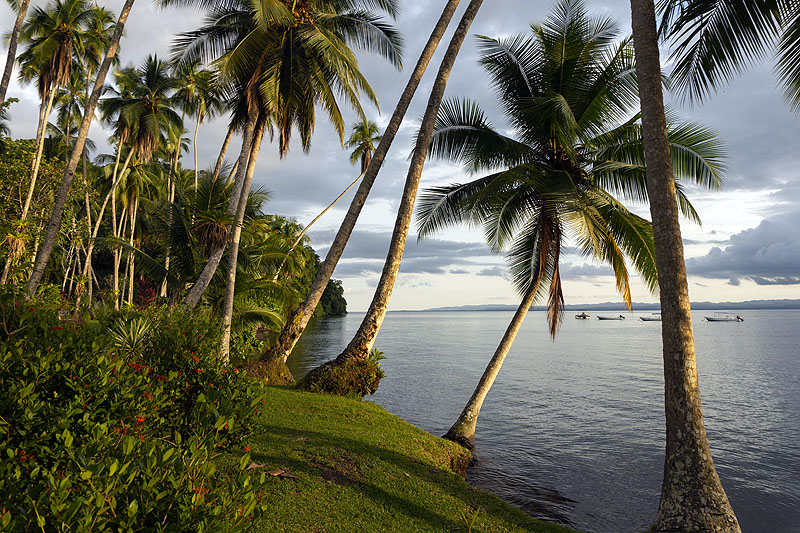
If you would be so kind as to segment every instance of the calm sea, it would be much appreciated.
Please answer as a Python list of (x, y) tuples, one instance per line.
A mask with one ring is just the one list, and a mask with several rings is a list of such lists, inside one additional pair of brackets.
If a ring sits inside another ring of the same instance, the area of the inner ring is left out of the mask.
[[(530, 313), (480, 414), (476, 438), (476, 463), (469, 472), (470, 481), (534, 515), (587, 531), (640, 532), (654, 522), (662, 479), (664, 436), (660, 323), (638, 321), (639, 313), (628, 314), (628, 320), (615, 322), (577, 319), (569, 312), (555, 342), (548, 336), (543, 312)], [(745, 532), (800, 532), (800, 310), (740, 311), (744, 323), (710, 323), (703, 321), (703, 310), (694, 313), (700, 383), (706, 424), (717, 469)], [(460, 413), (511, 318), (511, 312), (389, 313), (375, 345), (388, 357), (382, 364), (387, 376), (371, 399), (409, 422), (438, 436), (444, 433)], [(289, 363), (296, 376), (339, 353), (357, 328), (364, 314), (352, 313), (346, 317), (317, 320), (306, 333)]]

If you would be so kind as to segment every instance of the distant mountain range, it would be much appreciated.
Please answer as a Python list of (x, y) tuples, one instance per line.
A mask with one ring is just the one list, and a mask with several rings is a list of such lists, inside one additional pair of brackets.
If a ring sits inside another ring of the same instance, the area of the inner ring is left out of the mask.
[[(784, 300), (754, 300), (739, 302), (694, 302), (691, 308), (697, 310), (736, 310), (759, 309), (800, 309), (800, 299), (788, 299)], [(477, 311), (513, 311), (517, 309), (516, 305), (494, 304), (473, 305), (441, 307), (422, 310), (416, 312), (454, 312)], [(627, 309), (623, 303), (617, 302), (604, 302), (606, 303), (592, 304), (566, 305), (566, 310), (573, 311), (588, 310), (603, 310), (614, 311)], [(634, 311), (646, 311), (659, 310), (661, 306), (657, 303), (634, 302), (633, 307)], [(534, 306), (533, 311), (545, 311), (545, 306)]]

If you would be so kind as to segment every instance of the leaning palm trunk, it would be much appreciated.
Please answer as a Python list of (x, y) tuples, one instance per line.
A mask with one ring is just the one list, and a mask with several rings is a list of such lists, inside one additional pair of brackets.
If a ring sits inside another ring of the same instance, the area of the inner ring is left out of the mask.
[(474, 438), (478, 416), (483, 403), (498, 374), (527, 313), (533, 304), (538, 290), (538, 284), (532, 283), (524, 295), (521, 303), (516, 312), (492, 358), (480, 379), (479, 383), (462, 412), (457, 420), (444, 436), (444, 438), (455, 442), (470, 450), (474, 448), (475, 442)]
[(197, 190), (198, 186), (199, 177), (198, 164), (197, 141), (201, 120), (199, 112), (198, 114), (195, 131), (193, 138), (193, 147), (194, 169), (194, 189)]
[(212, 181), (216, 181), (218, 178), (224, 162), (227, 151), (231, 141), (234, 134), (234, 127), (230, 126), (228, 130), (219, 154), (218, 159), (216, 163)]
[(364, 360), (368, 358), (376, 337), (384, 319), (399, 270), (412, 218), (418, 188), (432, 135), (449, 76), (462, 45), (481, 6), (483, 0), (471, 0), (452, 38), (437, 75), (419, 131), (396, 221), (389, 250), (380, 280), (370, 306), (357, 332), (347, 347), (337, 359), (311, 371), (304, 379), (304, 386), (313, 387), (326, 372), (326, 368), (330, 368), (351, 360)]
[(26, 220), (30, 207), (34, 193), (43, 155), (47, 123), (52, 109), (56, 92), (56, 87), (51, 87), (49, 93), (47, 103), (42, 117), (40, 129), (37, 139), (37, 148), (32, 165), (29, 188), (22, 210), (21, 219), (22, 221)]
[(227, 276), (223, 312), (223, 332), (221, 344), (220, 355), (225, 360), (229, 359), (231, 330), (235, 291), (236, 276), (238, 264), (238, 254), (242, 228), (250, 189), (266, 124), (266, 120), (263, 116), (257, 126), (254, 134), (251, 152), (247, 167), (234, 222), (228, 257), (229, 266)]
[[(251, 155), (251, 150), (259, 113), (251, 113), (243, 135), (242, 148), (240, 153), (238, 170), (229, 202), (227, 211), (228, 215), (235, 215), (237, 211), (245, 177), (245, 171), (248, 166), (248, 160)], [(219, 265), (224, 254), (225, 246), (212, 251), (203, 270), (185, 298), (181, 305), (188, 309), (193, 309), (199, 303)]]
[(16, 52), (18, 43), (18, 39), (21, 27), (24, 21), (31, 0), (22, 0), (18, 11), (16, 20), (10, 36), (7, 58), (2, 78), (0, 82), (0, 106), (5, 102), (7, 90), (9, 86), (14, 64), (16, 59)]
[(53, 250), (58, 234), (67, 199), (77, 167), (84, 149), (89, 130), (97, 104), (103, 90), (103, 86), (112, 61), (116, 54), (125, 24), (135, 0), (126, 0), (120, 13), (111, 41), (96, 77), (91, 96), (85, 107), (83, 120), (68, 163), (65, 170), (56, 198), (51, 216), (47, 226), (44, 241), (38, 251), (32, 274), (26, 286), (26, 294), (29, 299), (36, 293)]
[[(332, 208), (340, 199), (346, 195), (349, 191), (364, 175), (366, 169), (362, 167), (362, 173), (330, 204), (309, 223), (304, 228), (300, 234), (296, 239), (280, 264), (273, 277), (273, 282), (277, 281), (282, 270), (289, 257), (294, 250), (300, 243), (305, 235), (314, 224)], [(367, 166), (366, 164), (361, 166)]]
[(656, 531), (688, 531), (739, 532), (740, 528), (715, 468), (708, 443), (701, 406), (688, 288), (673, 174), (664, 113), (660, 62), (653, 0), (631, 0), (636, 66), (642, 109), (642, 124), (648, 180), (647, 184), (653, 228), (660, 291), (665, 385), (666, 451), (664, 474)]
[(381, 167), (403, 120), (413, 97), (430, 62), (461, 0), (448, 0), (442, 13), (425, 47), (422, 52), (377, 148), (370, 164), (323, 262), (312, 283), (306, 298), (287, 320), (275, 345), (261, 359), (278, 359), (285, 363), (314, 313), (343, 252)]

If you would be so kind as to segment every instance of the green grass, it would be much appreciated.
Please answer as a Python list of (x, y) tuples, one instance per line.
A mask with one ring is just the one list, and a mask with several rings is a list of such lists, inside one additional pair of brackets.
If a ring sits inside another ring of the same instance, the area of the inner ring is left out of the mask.
[(284, 469), (300, 479), (267, 476), (266, 512), (254, 525), (254, 531), (318, 532), (467, 531), (464, 514), (468, 521), (480, 507), (473, 531), (512, 531), (567, 532), (566, 528), (536, 520), (492, 495), (471, 486), (450, 468), (463, 469), (470, 455), (459, 446), (431, 435), (399, 419), (373, 403), (303, 392), (287, 387), (270, 387), (260, 426), (250, 441), (251, 461), (263, 466), (263, 470)]

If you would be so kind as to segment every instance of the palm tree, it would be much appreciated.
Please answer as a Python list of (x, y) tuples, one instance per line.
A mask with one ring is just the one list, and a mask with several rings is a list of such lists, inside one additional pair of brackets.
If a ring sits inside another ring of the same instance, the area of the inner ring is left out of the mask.
[(671, 158), (669, 151), (661, 81), (661, 73), (654, 5), (653, 0), (631, 0), (632, 22), (642, 114), (642, 128), (647, 171), (647, 185), (654, 236), (662, 316), (662, 337), (665, 383), (666, 449), (664, 473), (656, 531), (699, 531), (740, 532), (740, 527), (715, 469), (705, 429), (700, 398), (688, 287)]
[[(619, 29), (612, 19), (590, 17), (579, 0), (563, 0), (544, 24), (532, 26), (533, 35), (497, 39), (479, 37), (481, 61), (517, 138), (497, 132), (477, 105), (468, 101), (448, 101), (440, 113), (431, 145), (432, 155), (463, 163), (470, 172), (503, 169), (469, 183), (430, 189), (419, 203), (420, 239), (445, 227), (465, 223), (482, 226), (492, 251), (507, 250), (511, 274), (523, 299), (469, 403), (445, 437), (472, 448), (478, 414), (528, 310), (537, 298), (548, 294), (548, 319), (551, 336), (556, 335), (563, 309), (559, 262), (566, 237), (573, 234), (583, 254), (612, 266), (618, 289), (629, 308), (632, 302), (625, 259), (626, 254), (652, 290), (656, 279), (651, 227), (646, 221), (632, 214), (613, 197), (611, 192), (635, 201), (646, 199), (646, 176), (636, 102), (633, 49), (629, 38), (618, 42)], [(720, 184), (721, 151), (711, 132), (693, 124), (683, 124), (670, 128), (671, 153), (682, 178), (715, 188)], [(689, 202), (682, 196), (685, 214), (697, 218)]]
[(18, 13), (13, 27), (10, 36), (7, 57), (2, 77), (0, 81), (0, 106), (5, 102), (7, 91), (13, 71), (13, 67), (16, 60), (16, 53), (20, 30), (25, 19), (30, 2), (30, 0), (21, 0), (21, 3), (14, 0), (10, 0), (9, 3), (13, 9)]
[[(248, 124), (259, 122), (261, 129), (272, 123), (277, 131), (279, 153), (282, 158), (287, 154), (292, 133), (297, 130), (303, 149), (308, 150), (315, 122), (314, 107), (318, 102), (343, 140), (344, 122), (336, 94), (363, 116), (359, 96), (362, 92), (377, 105), (376, 98), (367, 81), (360, 72), (351, 46), (378, 53), (400, 66), (400, 41), (393, 29), (379, 21), (372, 2), (354, 1), (341, 4), (324, 0), (312, 0), (287, 6), (280, 2), (268, 2), (272, 9), (265, 18), (261, 3), (257, 13), (248, 2), (231, 1), (229, 6), (213, 3), (209, 24), (183, 37), (180, 43), (188, 60), (212, 52), (222, 48), (224, 54), (216, 60), (222, 82), (243, 89), (242, 98), (247, 104)], [(230, 249), (229, 284), (224, 316), (223, 355), (227, 354), (239, 232), (235, 221)], [(236, 221), (240, 219), (254, 167), (245, 160), (240, 166), (234, 196), (239, 189)], [(205, 290), (200, 281), (207, 284), (220, 261), (212, 256), (207, 268), (183, 304), (193, 306)], [(391, 15), (394, 11), (394, 1), (386, 1), (377, 6)], [(257, 153), (259, 146), (255, 142), (250, 153)]]
[(31, 16), (23, 25), (20, 35), (23, 42), (28, 43), (28, 48), (21, 54), (19, 59), (23, 66), (22, 71), (22, 80), (29, 81), (35, 76), (38, 80), (38, 90), (41, 101), (40, 119), (37, 134), (37, 150), (32, 164), (29, 189), (22, 210), (20, 220), (24, 221), (27, 217), (39, 171), (44, 145), (46, 127), (58, 88), (66, 86), (70, 80), (74, 62), (73, 55), (81, 56), (83, 52), (83, 33), (91, 15), (92, 7), (86, 0), (52, 0), (46, 8), (36, 7)]
[[(350, 139), (345, 143), (345, 148), (355, 148), (349, 157), (352, 164), (360, 162), (361, 174), (336, 198), (308, 224), (301, 231), (292, 245), (290, 252), (299, 245), (310, 228), (336, 204), (363, 177), (367, 170), (375, 149), (375, 144), (381, 141), (380, 131), (377, 124), (365, 118), (352, 127)], [(277, 281), (284, 264), (283, 262), (274, 273), (273, 281)]]
[(261, 361), (271, 363), (276, 363), (284, 366), (294, 347), (313, 316), (342, 254), (387, 154), (393, 142), (421, 80), (461, 0), (448, 0), (428, 40), (402, 93), (391, 118), (365, 174), (323, 262), (317, 272), (305, 298), (287, 320), (274, 345), (263, 354)]
[(318, 384), (323, 376), (334, 368), (354, 360), (368, 360), (375, 339), (384, 319), (393, 288), (397, 277), (412, 217), (415, 200), (428, 150), (428, 143), (432, 135), (449, 76), (465, 38), (482, 4), (482, 0), (472, 0), (466, 9), (459, 24), (452, 37), (439, 69), (418, 134), (397, 217), (385, 265), (371, 304), (358, 330), (345, 350), (334, 360), (314, 369), (305, 376), (303, 383), (305, 387), (311, 388)]

